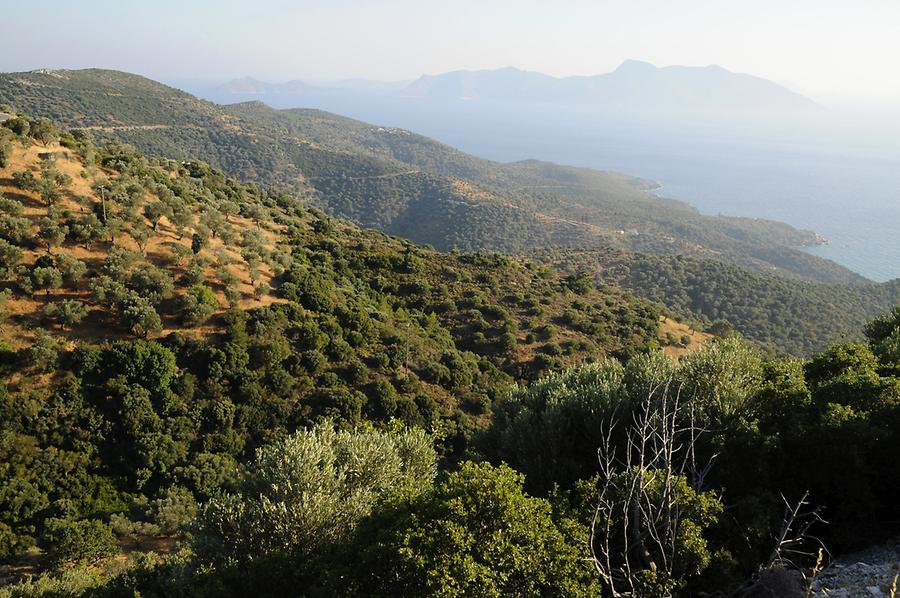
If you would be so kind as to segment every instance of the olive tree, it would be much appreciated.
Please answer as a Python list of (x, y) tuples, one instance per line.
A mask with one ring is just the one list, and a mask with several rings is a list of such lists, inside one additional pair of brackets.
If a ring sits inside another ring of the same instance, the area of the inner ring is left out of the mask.
[(74, 300), (64, 300), (47, 304), (43, 310), (45, 316), (59, 322), (61, 328), (71, 328), (77, 325), (87, 316), (88, 312), (87, 306), (82, 302)]
[(56, 267), (60, 272), (64, 281), (72, 288), (76, 288), (81, 280), (84, 276), (87, 270), (86, 264), (82, 261), (68, 254), (61, 254), (55, 257), (55, 263)]
[(124, 323), (131, 333), (138, 337), (145, 338), (154, 333), (159, 332), (162, 328), (162, 323), (159, 315), (151, 302), (145, 298), (132, 291), (126, 294), (119, 304), (119, 309)]
[(59, 130), (52, 120), (45, 118), (41, 118), (30, 122), (30, 136), (44, 145), (45, 147), (59, 138)]
[(578, 480), (596, 474), (596, 448), (601, 440), (600, 431), (603, 424), (626, 398), (624, 384), (624, 369), (617, 361), (609, 360), (547, 377), (527, 387), (517, 387), (495, 405), (493, 425), (481, 437), (482, 448), (492, 460), (507, 462), (526, 474), (528, 489), (539, 492), (548, 492), (556, 483), (566, 487)]
[(394, 430), (382, 432), (372, 430), (338, 431), (328, 421), (308, 430), (301, 430), (279, 442), (258, 450), (248, 477), (237, 493), (212, 500), (204, 506), (199, 516), (196, 534), (196, 550), (202, 559), (223, 564), (250, 561), (273, 554), (310, 555), (344, 540), (362, 518), (370, 514), (375, 504), (389, 495), (406, 492), (415, 493), (430, 483), (436, 471), (436, 455), (429, 437), (419, 430)]
[(151, 222), (152, 230), (156, 233), (161, 218), (165, 216), (171, 217), (172, 211), (168, 204), (161, 201), (151, 202), (144, 205), (143, 211), (146, 218)]
[[(8, 318), (10, 314), (9, 312), (8, 303), (12, 296), (12, 291), (9, 289), (5, 289), (2, 291), (0, 291), (0, 323), (4, 322)], [(0, 554), (2, 554), (1, 550)]]
[(35, 189), (40, 195), (42, 199), (47, 205), (49, 209), (62, 198), (62, 191), (59, 183), (68, 181), (69, 179), (60, 174), (58, 170), (50, 163), (44, 163), (41, 168), (41, 177), (35, 182)]
[(60, 224), (55, 218), (49, 217), (45, 217), (40, 220), (39, 225), (38, 235), (45, 244), (48, 254), (52, 254), (53, 248), (61, 245), (65, 240), (69, 230), (67, 226)]
[(208, 320), (219, 306), (218, 302), (212, 289), (204, 285), (195, 285), (184, 295), (180, 299), (180, 305), (182, 320), (185, 325), (194, 326), (202, 324)]
[(18, 188), (25, 191), (30, 191), (35, 190), (37, 186), (37, 182), (35, 179), (33, 174), (28, 170), (14, 172), (12, 175), (13, 181)]
[(15, 266), (22, 260), (23, 254), (20, 248), (3, 239), (0, 239), (0, 269), (6, 269), (6, 277), (12, 277)]
[(119, 548), (114, 535), (109, 526), (101, 521), (92, 519), (72, 521), (63, 521), (57, 520), (57, 524), (49, 526), (48, 535), (54, 546), (52, 561), (58, 566), (68, 563), (95, 563), (119, 553)]
[(50, 266), (40, 266), (34, 268), (31, 273), (31, 277), (32, 287), (34, 290), (43, 289), (47, 297), (51, 290), (57, 289), (62, 286), (63, 278), (61, 273), (57, 268)]
[(8, 129), (0, 128), (0, 168), (7, 168), (9, 161), (9, 157), (12, 152), (12, 134)]
[(38, 371), (52, 371), (55, 369), (59, 354), (60, 347), (58, 342), (52, 336), (42, 329), (38, 329), (35, 333), (35, 339), (33, 343), (26, 353), (28, 363)]
[(24, 206), (20, 201), (5, 197), (0, 191), (0, 212), (6, 213), (12, 216), (22, 216), (24, 213)]
[(677, 380), (682, 392), (697, 406), (699, 413), (708, 422), (721, 423), (738, 415), (747, 407), (749, 401), (761, 383), (763, 371), (762, 362), (754, 350), (737, 336), (723, 339), (718, 339), (700, 351), (696, 351), (684, 357), (678, 369)]
[(31, 225), (29, 220), (24, 217), (6, 214), (0, 214), (0, 238), (1, 238), (15, 245), (22, 245), (27, 243), (31, 237)]
[(103, 238), (105, 234), (105, 228), (95, 213), (87, 213), (80, 218), (72, 227), (72, 231), (76, 239), (82, 243), (85, 249), (90, 249), (91, 243)]

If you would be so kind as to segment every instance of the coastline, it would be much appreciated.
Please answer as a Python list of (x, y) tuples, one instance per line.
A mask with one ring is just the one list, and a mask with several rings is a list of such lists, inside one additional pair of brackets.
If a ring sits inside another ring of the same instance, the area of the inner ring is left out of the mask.
[[(689, 201), (665, 196), (660, 193), (664, 186), (660, 181), (652, 179), (644, 179), (650, 184), (645, 191), (660, 200), (673, 201), (684, 204), (702, 215), (716, 217), (746, 219), (769, 223), (778, 226), (788, 227), (797, 234), (809, 238), (809, 241), (787, 246), (797, 249), (826, 246), (832, 242), (817, 230), (800, 228), (787, 222), (761, 217), (742, 215), (715, 214), (706, 212)], [(862, 276), (863, 274), (856, 272)]]

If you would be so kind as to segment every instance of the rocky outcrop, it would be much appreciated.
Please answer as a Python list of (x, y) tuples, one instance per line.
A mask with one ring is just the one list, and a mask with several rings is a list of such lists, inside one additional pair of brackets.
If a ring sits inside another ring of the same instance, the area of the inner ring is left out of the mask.
[(816, 577), (812, 584), (812, 597), (817, 598), (881, 598), (900, 597), (900, 541), (839, 558)]

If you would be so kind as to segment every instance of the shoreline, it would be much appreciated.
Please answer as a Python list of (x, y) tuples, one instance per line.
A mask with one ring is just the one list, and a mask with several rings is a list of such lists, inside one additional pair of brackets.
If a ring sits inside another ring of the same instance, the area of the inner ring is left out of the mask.
[[(714, 217), (731, 218), (752, 220), (771, 223), (777, 225), (786, 226), (801, 235), (812, 235), (812, 241), (805, 243), (801, 243), (797, 245), (785, 245), (787, 246), (799, 249), (803, 248), (827, 246), (831, 244), (830, 240), (822, 234), (816, 230), (799, 228), (795, 225), (784, 221), (776, 220), (770, 218), (742, 215), (732, 215), (720, 213), (714, 214), (704, 211), (689, 201), (665, 196), (659, 192), (665, 187), (660, 181), (652, 179), (643, 179), (652, 185), (645, 191), (660, 200), (674, 201), (684, 204), (702, 215)], [(853, 271), (861, 276), (863, 274)], [(832, 259), (835, 263), (839, 263)]]

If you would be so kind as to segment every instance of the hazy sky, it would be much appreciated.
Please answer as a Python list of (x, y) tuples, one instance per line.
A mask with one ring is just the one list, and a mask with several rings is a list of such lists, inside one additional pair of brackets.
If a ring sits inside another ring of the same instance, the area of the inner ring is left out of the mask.
[(552, 0), (248, 0), (0, 0), (0, 13), (5, 24), (0, 41), (0, 71), (45, 67), (76, 68), (95, 66), (125, 70), (164, 80), (223, 79), (247, 74), (267, 80), (348, 78), (409, 79), (424, 73), (511, 66), (557, 75), (592, 74), (610, 71), (628, 57), (658, 64), (717, 65), (774, 79), (805, 92), (900, 97), (900, 0)]

